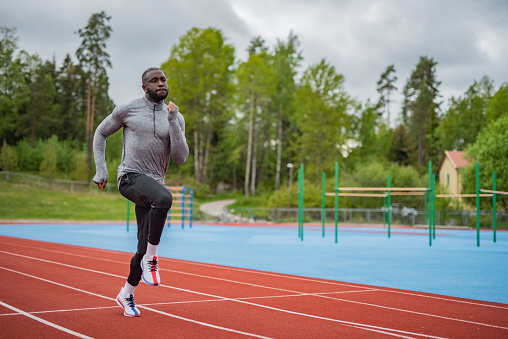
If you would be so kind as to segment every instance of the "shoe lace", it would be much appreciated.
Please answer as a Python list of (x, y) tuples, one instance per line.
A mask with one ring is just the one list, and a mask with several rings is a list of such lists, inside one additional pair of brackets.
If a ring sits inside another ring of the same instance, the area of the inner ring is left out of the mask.
[(129, 307), (134, 307), (136, 306), (134, 300), (134, 296), (132, 295), (128, 296), (130, 297), (124, 298)]
[(148, 264), (150, 268), (151, 272), (156, 271), (158, 270), (158, 260), (154, 259), (152, 260), (148, 260)]

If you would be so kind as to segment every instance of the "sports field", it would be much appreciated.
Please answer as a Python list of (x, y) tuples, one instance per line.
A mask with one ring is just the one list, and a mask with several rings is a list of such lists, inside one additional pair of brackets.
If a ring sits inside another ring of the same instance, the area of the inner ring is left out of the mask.
[(5, 337), (137, 337), (146, 335), (146, 327), (158, 328), (150, 337), (306, 337), (398, 337), (413, 338), (436, 337), (477, 338), (508, 338), (508, 264), (508, 232), (498, 232), (496, 244), (492, 240), (492, 231), (481, 231), (481, 247), (476, 247), (476, 230), (438, 230), (430, 248), (427, 231), (408, 228), (392, 228), (390, 239), (382, 227), (341, 227), (337, 244), (331, 226), (323, 239), (320, 227), (306, 226), (304, 241), (299, 240), (296, 225), (193, 225), (192, 229), (173, 226), (164, 230), (159, 251), (162, 286), (155, 287), (141, 284), (135, 295), (142, 319), (125, 318), (114, 300), (128, 273), (131, 253), (136, 247), (135, 225), (127, 233), (125, 224), (63, 224), (48, 223), (44, 224), (0, 224), (0, 276), (4, 287), (1, 294), (0, 319)]

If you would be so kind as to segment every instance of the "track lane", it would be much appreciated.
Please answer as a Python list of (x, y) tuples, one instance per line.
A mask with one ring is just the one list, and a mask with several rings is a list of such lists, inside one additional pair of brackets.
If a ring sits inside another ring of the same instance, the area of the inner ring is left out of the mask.
[[(184, 337), (193, 332), (196, 336), (229, 338), (242, 337), (263, 337), (253, 333), (249, 333), (192, 319), (187, 319), (181, 316), (165, 312), (159, 309), (144, 305), (139, 305), (140, 310), (147, 315), (140, 324), (139, 319), (124, 317), (119, 307), (90, 307), (76, 308), (77, 301), (81, 302), (85, 298), (83, 294), (94, 299), (94, 304), (98, 304), (102, 300), (106, 300), (110, 306), (114, 301), (114, 297), (104, 296), (75, 287), (19, 271), (7, 269), (0, 267), (2, 274), (1, 282), (6, 284), (6, 288), (12, 290), (18, 285), (24, 285), (28, 287), (24, 294), (11, 295), (6, 298), (11, 304), (22, 304), (27, 308), (31, 308), (33, 313), (38, 313), (36, 317), (55, 325), (86, 336), (108, 338), (112, 337), (133, 338), (142, 336), (147, 334), (154, 338), (165, 338), (169, 336)], [(49, 295), (60, 295), (62, 299), (42, 298), (39, 291), (41, 285)], [(5, 312), (0, 317), (1, 321), (6, 321), (18, 315)], [(34, 330), (26, 331), (22, 330), (17, 337), (30, 337)], [(41, 328), (38, 333), (47, 333), (46, 328)], [(9, 331), (20, 330), (7, 325)], [(34, 305), (34, 300), (41, 301)], [(16, 275), (15, 279), (11, 276)]]
[[(275, 309), (282, 309), (275, 312), (282, 312), (287, 311), (291, 314), (300, 317), (306, 312), (315, 311), (312, 305), (317, 302), (310, 299), (302, 304), (309, 306), (301, 312), (293, 303), (287, 301), (290, 297), (284, 297), (284, 292), (293, 292), (303, 294), (305, 293), (314, 295), (305, 297), (317, 299), (320, 293), (336, 292), (348, 292), (343, 287), (356, 286), (357, 292), (362, 291), (369, 291), (369, 293), (342, 293), (341, 298), (353, 299), (358, 298), (363, 301), (363, 294), (371, 294), (377, 291), (382, 296), (381, 290), (370, 286), (366, 286), (328, 281), (322, 281), (317, 279), (296, 277), (275, 274), (271, 274), (266, 272), (251, 272), (247, 270), (221, 267), (205, 264), (187, 263), (187, 267), (192, 267), (191, 272), (197, 267), (201, 268), (200, 274), (195, 273), (171, 270), (168, 280), (174, 288), (168, 287), (173, 290), (177, 288), (178, 293), (173, 292), (171, 296), (172, 298), (186, 289), (178, 287), (180, 284), (185, 285), (194, 284), (192, 287), (193, 291), (187, 293), (193, 294), (193, 292), (213, 294), (212, 291), (222, 291), (218, 298), (243, 298), (243, 300), (254, 300), (254, 298), (259, 298), (253, 303), (247, 304), (258, 308)], [(69, 265), (83, 261), (93, 262), (93, 265), (83, 263), (83, 267), (90, 270), (97, 269), (98, 273), (102, 272), (98, 268), (102, 268), (110, 266), (126, 266), (125, 258), (130, 258), (130, 254), (120, 253), (112, 253), (107, 251), (101, 250), (88, 249), (85, 251), (78, 247), (76, 253), (66, 256), (65, 260), (65, 265)], [(62, 258), (61, 252), (73, 249), (71, 247), (63, 247), (63, 251), (55, 251), (55, 244), (48, 246), (43, 250), (33, 249), (33, 254), (41, 255), (46, 258), (53, 256), (56, 258)], [(106, 253), (110, 254), (103, 260), (90, 260), (90, 258), (100, 253), (103, 259), (102, 253)], [(184, 269), (185, 262), (180, 262), (168, 259), (168, 263), (171, 263), (171, 267), (177, 267), (176, 262), (183, 266), (179, 268)], [(243, 285), (241, 293), (235, 292), (235, 285)], [(422, 298), (427, 301), (435, 299), (419, 296), (411, 296), (416, 299)], [(254, 319), (256, 315), (249, 312), (242, 311), (246, 315)], [(12, 245), (11, 249), (22, 247), (17, 239), (16, 244)], [(250, 277), (256, 277), (256, 284), (248, 282)], [(118, 289), (118, 278), (125, 276), (125, 273), (114, 278)], [(303, 290), (295, 291), (294, 285), (298, 285)], [(384, 300), (389, 298), (380, 297), (378, 301), (379, 304)], [(263, 279), (259, 280), (260, 276), (265, 278), (265, 285), (261, 285)], [(287, 309), (280, 308), (278, 303), (284, 301), (281, 305)], [(24, 248), (22, 252), (26, 253), (31, 250)], [(188, 304), (184, 302), (182, 308), (187, 308)], [(282, 288), (284, 281), (286, 281), (286, 288)], [(173, 307), (177, 303), (172, 303), (169, 307)], [(214, 304), (224, 304), (224, 302), (218, 302)], [(139, 302), (137, 289), (136, 298)], [(323, 286), (326, 286), (325, 292), (323, 292)], [(356, 309), (359, 304), (353, 304)], [(200, 303), (193, 303), (193, 307)], [(369, 309), (371, 305), (364, 305)], [(412, 302), (407, 305), (412, 305), (416, 302)], [(372, 305), (379, 308), (381, 305)], [(343, 299), (338, 302), (345, 303)], [(2, 248), (8, 245), (2, 244)], [(166, 280), (163, 276), (163, 284)], [(341, 287), (342, 291), (336, 291)], [(416, 293), (408, 293), (410, 296)], [(337, 301), (329, 301), (334, 304)], [(316, 317), (324, 317), (325, 314)], [(376, 325), (365, 324), (364, 325), (374, 326)], [(301, 294), (298, 298), (303, 299)], [(105, 261), (105, 263), (98, 263), (101, 261)], [(229, 303), (233, 300), (226, 300)], [(483, 304), (478, 307), (485, 307)], [(117, 258), (121, 262), (116, 262)], [(207, 268), (203, 272), (203, 267)], [(307, 289), (303, 289), (305, 284)], [(151, 291), (150, 295), (155, 294)], [(356, 302), (365, 302), (356, 300)], [(457, 303), (452, 300), (451, 303)], [(206, 304), (207, 307), (212, 304)], [(240, 319), (246, 319), (241, 316)], [(114, 295), (118, 292), (115, 290)], [(337, 307), (332, 305), (331, 308)], [(462, 303), (461, 307), (465, 307)], [(292, 307), (296, 307), (293, 311)], [(267, 298), (270, 296), (274, 298)]]
[[(326, 337), (331, 333), (340, 333), (352, 335), (356, 337), (370, 337), (366, 334), (373, 330), (361, 327), (348, 325), (344, 326), (322, 326), (308, 323), (303, 326), (301, 319), (289, 313), (273, 317), (246, 303), (241, 306), (249, 305), (247, 312), (239, 312), (237, 303), (233, 304), (232, 307), (221, 305), (218, 313), (213, 309), (214, 301), (203, 308), (201, 303), (198, 308), (194, 307), (197, 303), (180, 303), (176, 310), (170, 309), (169, 314), (162, 302), (167, 294), (167, 289), (156, 288), (161, 290), (158, 299), (159, 303), (157, 309), (151, 306), (139, 305), (141, 310), (148, 310), (164, 315), (169, 315), (179, 318), (193, 319), (198, 318), (194, 323), (218, 328), (236, 333), (247, 333), (249, 337), (257, 337), (254, 333), (265, 332), (267, 337), (276, 334), (283, 337), (289, 329), (292, 334), (296, 328), (304, 336), (313, 335), (321, 333)], [(84, 332), (87, 328), (86, 324), (93, 324), (93, 329), (99, 333), (104, 333), (108, 331), (108, 327), (100, 326), (104, 319), (117, 319), (122, 316), (118, 308), (116, 310), (101, 308), (91, 310), (88, 306), (86, 309), (63, 312), (54, 306), (54, 301), (50, 299), (44, 299), (38, 304), (38, 308), (32, 311), (43, 313), (42, 317), (51, 322), (63, 322), (63, 324), (72, 324), (73, 331), (80, 331)], [(75, 287), (69, 287), (59, 282), (53, 282), (49, 279), (37, 277), (33, 275), (19, 272), (9, 269), (1, 268), (5, 271), (52, 284), (44, 288), (49, 295), (61, 295), (69, 304), (62, 305), (60, 300), (56, 301), (59, 306), (74, 307), (76, 300), (84, 297), (69, 295), (69, 291), (50, 291), (52, 286), (71, 288), (71, 293), (77, 290), (98, 297), (110, 300), (114, 299), (99, 295), (93, 292), (84, 291)], [(28, 306), (38, 295), (37, 289), (31, 287), (29, 282), (25, 281), (21, 278), (16, 279), (5, 274), (6, 282), (21, 284), (26, 286), (28, 291), (33, 292), (22, 295)], [(266, 319), (276, 319), (275, 327), (267, 326)], [(139, 327), (129, 328), (131, 332), (141, 336)], [(155, 318), (153, 327), (163, 322), (169, 326), (173, 325)], [(181, 305), (192, 304), (191, 313), (186, 313), (186, 308)], [(202, 332), (204, 331), (194, 328), (190, 332)], [(21, 260), (30, 260), (25, 257), (17, 256)], [(15, 303), (23, 303), (19, 300), (10, 300)], [(383, 331), (375, 330), (375, 332), (382, 335)], [(55, 264), (44, 259), (44, 263)], [(85, 321), (85, 323), (72, 318), (78, 318)], [(16, 286), (6, 286), (12, 290)], [(86, 333), (95, 337), (95, 333)], [(246, 331), (246, 327), (254, 332)], [(117, 312), (114, 317), (111, 312)], [(281, 323), (287, 326), (281, 328)], [(85, 271), (93, 274), (96, 272)], [(37, 286), (37, 282), (31, 281)], [(253, 321), (259, 318), (259, 322)], [(249, 318), (249, 322), (244, 321)]]

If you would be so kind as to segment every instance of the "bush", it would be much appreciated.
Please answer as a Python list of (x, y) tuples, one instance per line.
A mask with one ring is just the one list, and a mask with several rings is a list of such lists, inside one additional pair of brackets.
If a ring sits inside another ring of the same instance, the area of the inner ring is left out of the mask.
[(40, 166), (39, 170), (41, 176), (51, 178), (56, 178), (58, 173), (57, 162), (57, 154), (56, 147), (50, 143), (45, 149), (43, 153), (43, 159)]
[[(342, 170), (339, 175), (339, 187), (387, 187), (388, 174), (390, 174), (391, 180), (391, 187), (428, 187), (428, 182), (425, 177), (419, 174), (417, 170), (410, 166), (403, 166), (395, 164), (389, 165), (376, 162), (360, 164), (350, 173)], [(268, 207), (276, 208), (285, 207), (298, 207), (298, 201), (297, 193), (298, 189), (296, 181), (292, 188), (291, 197), (288, 199), (288, 188), (284, 186), (272, 194), (268, 201)], [(379, 208), (383, 206), (383, 197), (345, 197), (341, 196), (339, 199), (339, 208)], [(304, 187), (304, 204), (305, 208), (322, 208), (322, 182), (317, 183), (305, 180)], [(413, 208), (423, 209), (425, 204), (424, 196), (400, 196), (392, 195), (391, 201), (400, 205)], [(326, 174), (326, 193), (331, 193), (335, 192), (335, 175)], [(333, 208), (335, 204), (335, 200), (333, 196), (326, 196), (325, 200), (326, 208)], [(367, 192), (370, 193), (383, 193), (381, 192)]]
[(88, 175), (87, 158), (86, 152), (75, 150), (72, 156), (70, 175), (70, 179), (73, 180), (85, 181), (89, 181)]
[(16, 152), (14, 148), (9, 146), (10, 145), (5, 144), (1, 149), (0, 154), (0, 169), (4, 171), (17, 171), (18, 167), (18, 157)]
[[(466, 151), (468, 156), (471, 160), (471, 164), (465, 168), (461, 170), (461, 182), (463, 186), (463, 193), (476, 193), (476, 163), (479, 163), (479, 174), (480, 188), (487, 189), (492, 189), (493, 179), (493, 173), (497, 173), (496, 180), (496, 190), (505, 191), (508, 186), (508, 179), (506, 175), (508, 167), (508, 145), (507, 141), (508, 137), (508, 115), (505, 115), (492, 122), (481, 130), (477, 138), (475, 143), (469, 146)], [(492, 209), (492, 199), (480, 199), (481, 209)], [(508, 206), (503, 196), (499, 196), (499, 204), (498, 208), (501, 210), (508, 210)], [(466, 198), (465, 202), (474, 206), (476, 203), (475, 198)]]
[(18, 156), (19, 162), (19, 170), (23, 172), (31, 172), (36, 173), (41, 165), (43, 158), (43, 146), (40, 140), (35, 140), (32, 148), (30, 139), (26, 138), (19, 142), (16, 146), (16, 151)]
[(289, 192), (289, 187), (284, 186), (276, 191), (272, 193), (268, 200), (268, 207), (273, 208), (298, 208), (298, 187), (292, 187), (290, 196), (288, 196)]

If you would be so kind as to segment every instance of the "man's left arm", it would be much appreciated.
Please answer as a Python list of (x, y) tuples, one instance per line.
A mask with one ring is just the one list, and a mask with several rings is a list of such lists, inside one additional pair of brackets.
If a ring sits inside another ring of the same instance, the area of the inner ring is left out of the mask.
[(179, 113), (178, 108), (174, 103), (170, 101), (168, 105), (168, 119), (169, 123), (170, 145), (171, 149), (170, 152), (173, 159), (176, 164), (183, 164), (186, 160), (189, 154), (189, 149), (186, 141), (185, 132), (185, 121), (183, 115)]

